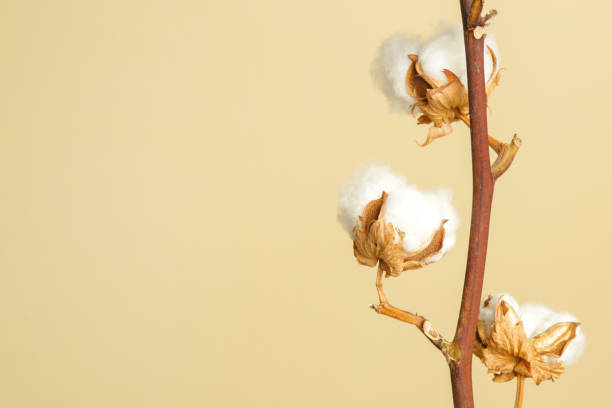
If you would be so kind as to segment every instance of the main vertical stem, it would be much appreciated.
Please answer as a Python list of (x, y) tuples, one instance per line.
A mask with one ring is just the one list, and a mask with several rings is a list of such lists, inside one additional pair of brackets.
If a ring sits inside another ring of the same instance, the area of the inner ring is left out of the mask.
[(468, 78), (469, 105), (470, 109), (473, 182), (473, 193), (472, 212), (466, 272), (460, 312), (454, 340), (460, 351), (460, 358), (450, 366), (454, 408), (470, 408), (474, 407), (472, 387), (472, 352), (476, 329), (483, 283), (494, 181), (492, 175), (489, 154), (487, 120), (486, 112), (487, 100), (484, 77), (484, 37), (476, 39), (470, 29), (468, 20), (471, 13), (472, 0), (460, 0), (464, 32)]

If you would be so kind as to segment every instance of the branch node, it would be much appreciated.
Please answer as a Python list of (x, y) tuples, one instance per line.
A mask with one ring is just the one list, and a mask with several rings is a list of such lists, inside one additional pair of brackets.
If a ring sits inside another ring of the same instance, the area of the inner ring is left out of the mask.
[(497, 16), (497, 10), (493, 9), (489, 10), (483, 17), (482, 13), (484, 4), (484, 0), (474, 0), (472, 4), (468, 18), (467, 25), (467, 30), (472, 32), (475, 38), (478, 39), (482, 38), (486, 33), (485, 27), (488, 26), (493, 17)]

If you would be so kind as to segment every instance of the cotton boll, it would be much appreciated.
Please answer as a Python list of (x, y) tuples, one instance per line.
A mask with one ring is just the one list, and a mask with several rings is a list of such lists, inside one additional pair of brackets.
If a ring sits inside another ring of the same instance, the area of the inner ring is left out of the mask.
[(383, 191), (389, 193), (397, 190), (405, 186), (405, 179), (401, 176), (394, 174), (389, 167), (383, 164), (374, 164), (363, 168), (356, 172), (345, 186), (340, 188), (338, 207), (338, 219), (343, 228), (352, 235), (352, 231), (359, 219), (368, 203), (373, 200), (380, 198)]
[(373, 62), (371, 70), (372, 77), (377, 85), (382, 91), (387, 98), (393, 111), (404, 111), (410, 113), (415, 102), (414, 98), (409, 94), (406, 88), (406, 75), (412, 62), (408, 57), (409, 54), (417, 54), (419, 50), (419, 43), (417, 38), (411, 37), (399, 33), (391, 36), (384, 41), (379, 48), (377, 56)]
[(495, 310), (498, 303), (502, 300), (504, 301), (514, 309), (516, 313), (520, 315), (521, 308), (516, 300), (509, 294), (500, 293), (491, 296), (486, 305), (487, 306), (483, 305), (488, 301), (485, 300), (480, 310), (479, 316), (479, 320), (483, 321), (487, 337), (489, 336), (493, 324), (495, 319)]
[[(368, 203), (381, 197), (383, 191), (388, 193), (385, 209), (385, 220), (404, 233), (402, 246), (408, 253), (419, 249), (431, 239), (433, 234), (442, 226), (442, 220), (449, 220), (444, 224), (445, 232), (445, 238), (440, 252), (425, 261), (432, 262), (437, 260), (454, 245), (456, 238), (456, 233), (459, 223), (459, 218), (451, 203), (452, 194), (449, 190), (443, 189), (432, 192), (421, 192), (414, 186), (407, 184), (404, 178), (395, 174), (386, 165), (370, 165), (356, 173), (346, 186), (341, 188), (338, 206), (338, 219), (341, 224), (351, 235), (354, 228)], [(400, 238), (398, 233), (395, 238)]]

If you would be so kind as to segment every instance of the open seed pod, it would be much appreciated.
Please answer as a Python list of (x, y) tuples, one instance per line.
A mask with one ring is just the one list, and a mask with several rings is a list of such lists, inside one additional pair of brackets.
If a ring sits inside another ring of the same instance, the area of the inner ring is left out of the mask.
[(405, 233), (385, 220), (385, 213), (388, 194), (384, 191), (381, 197), (368, 203), (363, 213), (353, 231), (354, 237), (354, 254), (359, 264), (375, 267), (380, 262), (381, 269), (385, 271), (385, 276), (399, 276), (403, 271), (420, 268), (431, 262), (433, 256), (438, 254), (442, 249), (445, 235), (444, 224), (446, 220), (442, 221), (439, 229), (434, 232), (429, 241), (416, 251), (408, 252), (404, 249), (402, 243)]
[[(386, 97), (392, 110), (410, 113), (418, 117), (418, 124), (431, 124), (424, 146), (437, 138), (450, 134), (452, 130), (451, 123), (458, 120), (469, 123), (469, 109), (467, 88), (467, 71), (463, 29), (461, 24), (447, 27), (423, 43), (418, 37), (412, 37), (399, 33), (393, 35), (384, 40), (380, 46), (376, 57), (372, 65), (372, 75), (376, 84)], [(484, 64), (483, 68), (488, 96), (498, 84), (500, 77), (499, 63), (500, 56), (494, 35), (489, 33), (484, 37)]]
[[(416, 117), (416, 107), (422, 113), (418, 118), (418, 124), (432, 124), (428, 132), (427, 138), (423, 145), (427, 145), (436, 139), (452, 133), (451, 123), (458, 120), (466, 120), (469, 116), (469, 103), (467, 89), (456, 74), (448, 69), (442, 69), (447, 81), (441, 81), (425, 74), (419, 60), (418, 55), (412, 54), (408, 56), (412, 62), (406, 75), (406, 87), (409, 93), (416, 101), (412, 109)], [(486, 86), (488, 96), (498, 84), (500, 77), (500, 72), (497, 67), (497, 58), (494, 51), (490, 46), (486, 48), (491, 57), (493, 68), (490, 76), (487, 81)]]
[(361, 264), (372, 266), (379, 264), (381, 269), (385, 271), (387, 276), (397, 276), (406, 270), (418, 268), (441, 259), (446, 253), (452, 249), (456, 241), (456, 234), (460, 221), (452, 203), (452, 192), (448, 189), (442, 188), (431, 191), (421, 191), (414, 185), (408, 184), (404, 176), (394, 173), (387, 165), (371, 164), (356, 171), (339, 190), (338, 211), (338, 220), (353, 242), (354, 255)]
[[(507, 295), (499, 296), (495, 303), (493, 297), (489, 296), (485, 301), (481, 310), (474, 349), (474, 353), (494, 375), (493, 381), (498, 382), (510, 381), (517, 376), (532, 378), (537, 385), (546, 380), (556, 380), (563, 373), (565, 368), (564, 359), (572, 342), (576, 342), (581, 346), (571, 352), (580, 354), (584, 345), (584, 336), (578, 332), (580, 323), (575, 321), (559, 322), (550, 325), (543, 331), (534, 335), (526, 332), (515, 301)], [(491, 321), (491, 314), (495, 318)], [(494, 312), (490, 311), (494, 306)]]

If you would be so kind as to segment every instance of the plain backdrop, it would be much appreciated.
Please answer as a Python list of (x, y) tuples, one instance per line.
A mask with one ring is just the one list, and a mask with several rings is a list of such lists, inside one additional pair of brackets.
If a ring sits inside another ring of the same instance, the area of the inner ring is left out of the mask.
[[(454, 333), (465, 267), (471, 195), (469, 132), (459, 123), (452, 135), (419, 149), (427, 130), (408, 115), (390, 113), (387, 103), (372, 83), (368, 69), (380, 41), (397, 30), (428, 36), (443, 22), (459, 22), (458, 1), (279, 1), (22, 1), (3, 2), (0, 22), (0, 407), (43, 407), (451, 407), (450, 376), (441, 355), (414, 328), (371, 312), (367, 305), (376, 301), (375, 270), (355, 263), (350, 240), (336, 221), (337, 187), (361, 164), (383, 160), (423, 189), (450, 186), (462, 221), (456, 247), (439, 263), (385, 282), (390, 299), (398, 306), (426, 315), (446, 337)], [(547, 2), (491, 0), (487, 5), (500, 11), (492, 26), (501, 50), (502, 81), (490, 99), (490, 133), (507, 142), (516, 131), (525, 142), (513, 166), (496, 187), (484, 293), (510, 292), (521, 302), (538, 301), (581, 317), (589, 344), (584, 357), (555, 383), (526, 384), (525, 407), (601, 406), (609, 402), (610, 296), (611, 163), (610, 72), (612, 49), (609, 1)], [(474, 387), (478, 407), (511, 407), (515, 383), (494, 384), (479, 360), (474, 360)]]

